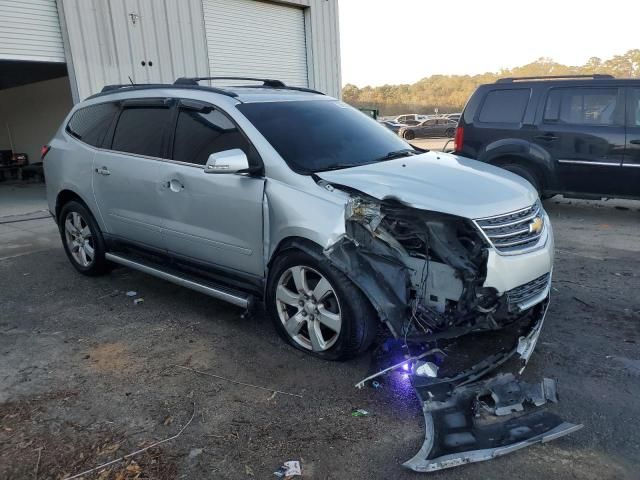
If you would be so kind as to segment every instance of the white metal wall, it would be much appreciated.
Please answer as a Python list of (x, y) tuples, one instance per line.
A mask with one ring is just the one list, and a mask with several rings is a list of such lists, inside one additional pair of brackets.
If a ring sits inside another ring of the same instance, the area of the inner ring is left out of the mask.
[(69, 62), (72, 66), (79, 100), (100, 91), (104, 85), (129, 83), (129, 76), (134, 83), (171, 83), (180, 76), (207, 76), (209, 72), (201, 0), (60, 0), (65, 20), (70, 55)]
[[(203, 0), (57, 0), (71, 82), (76, 102), (101, 90), (104, 85), (129, 82), (129, 75), (135, 83), (156, 82), (172, 82), (179, 76), (210, 76), (209, 51), (216, 62), (215, 44), (207, 46), (203, 4)], [(338, 0), (277, 0), (267, 3), (256, 0), (245, 0), (258, 10), (265, 5), (282, 4), (301, 7), (304, 20), (304, 43), (306, 47), (307, 78), (309, 86), (339, 98), (341, 90), (338, 20)], [(236, 43), (238, 58), (247, 55), (247, 49)], [(228, 52), (232, 52), (233, 42), (227, 43)], [(236, 26), (243, 27), (243, 18)], [(47, 0), (31, 0), (43, 3)], [(301, 38), (296, 44), (303, 45)], [(27, 2), (15, 0), (18, 4)]]
[(279, 79), (290, 85), (308, 87), (308, 77), (307, 54), (304, 11), (301, 7), (248, 0), (203, 0), (205, 26), (207, 39), (210, 71), (212, 76), (242, 76)]
[(9, 60), (54, 62), (65, 62), (65, 56), (61, 31), (56, 4), (56, 0), (0, 0), (0, 59)]

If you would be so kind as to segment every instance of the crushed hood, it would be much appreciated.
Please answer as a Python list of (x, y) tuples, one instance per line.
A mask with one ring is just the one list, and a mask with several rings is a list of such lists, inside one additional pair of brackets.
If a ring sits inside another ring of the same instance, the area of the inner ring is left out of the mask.
[(522, 178), (503, 169), (470, 159), (440, 152), (428, 152), (419, 155), (339, 170), (317, 173), (319, 177), (328, 182), (353, 188), (380, 200), (394, 199), (415, 208), (450, 214), (468, 218), (481, 218), (505, 213), (528, 207), (536, 201), (537, 194), (534, 188)]

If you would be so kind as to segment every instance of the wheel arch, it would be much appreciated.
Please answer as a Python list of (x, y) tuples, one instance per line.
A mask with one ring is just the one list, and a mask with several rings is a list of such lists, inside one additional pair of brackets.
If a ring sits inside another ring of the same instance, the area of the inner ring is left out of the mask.
[(65, 204), (69, 202), (74, 200), (80, 203), (91, 212), (94, 217), (97, 221), (97, 216), (91, 210), (87, 202), (76, 192), (70, 189), (63, 189), (58, 193), (56, 197), (55, 212), (55, 218), (57, 223), (59, 220), (60, 213)]

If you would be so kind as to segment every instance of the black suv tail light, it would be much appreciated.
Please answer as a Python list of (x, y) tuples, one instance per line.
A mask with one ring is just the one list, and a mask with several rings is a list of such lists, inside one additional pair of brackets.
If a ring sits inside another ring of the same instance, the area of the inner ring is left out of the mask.
[(464, 135), (464, 129), (461, 125), (456, 128), (454, 140), (454, 152), (461, 152), (463, 147)]

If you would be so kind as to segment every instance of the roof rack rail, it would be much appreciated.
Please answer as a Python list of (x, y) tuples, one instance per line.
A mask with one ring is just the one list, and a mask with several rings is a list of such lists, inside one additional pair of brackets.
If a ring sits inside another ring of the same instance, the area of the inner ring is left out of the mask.
[(121, 89), (128, 92), (133, 91), (162, 88), (165, 89), (173, 89), (182, 88), (202, 90), (232, 97), (237, 97), (238, 95), (234, 92), (214, 87), (201, 86), (196, 83), (179, 85), (173, 84), (130, 84), (119, 84), (107, 85), (102, 88), (101, 92), (92, 95), (86, 98), (87, 100), (117, 92)]
[(612, 79), (616, 78), (612, 75), (606, 74), (588, 74), (586, 75), (561, 75), (539, 76), (510, 77), (502, 78), (497, 80), (496, 83), (511, 83), (520, 81), (537, 80), (549, 80), (572, 79), (579, 79), (583, 78), (598, 79)]
[(262, 87), (267, 88), (284, 89), (318, 94), (323, 95), (325, 93), (305, 87), (287, 86), (282, 80), (272, 79), (268, 79), (249, 77), (223, 76), (215, 76), (213, 77), (179, 77), (174, 83), (174, 85), (199, 85), (198, 81), (207, 80), (237, 80), (263, 82), (261, 86), (255, 85), (243, 85), (242, 88), (258, 88)]
[(100, 93), (103, 93), (117, 90), (122, 88), (141, 87), (157, 87), (168, 86), (165, 84), (139, 84), (129, 83), (127, 84), (115, 84), (105, 85), (102, 89)]
[(214, 77), (179, 77), (174, 83), (174, 85), (197, 85), (199, 81), (206, 80), (232, 80), (255, 81), (262, 82), (264, 87), (279, 88), (285, 88), (286, 86), (283, 81), (272, 79), (268, 79), (248, 77), (220, 76)]

